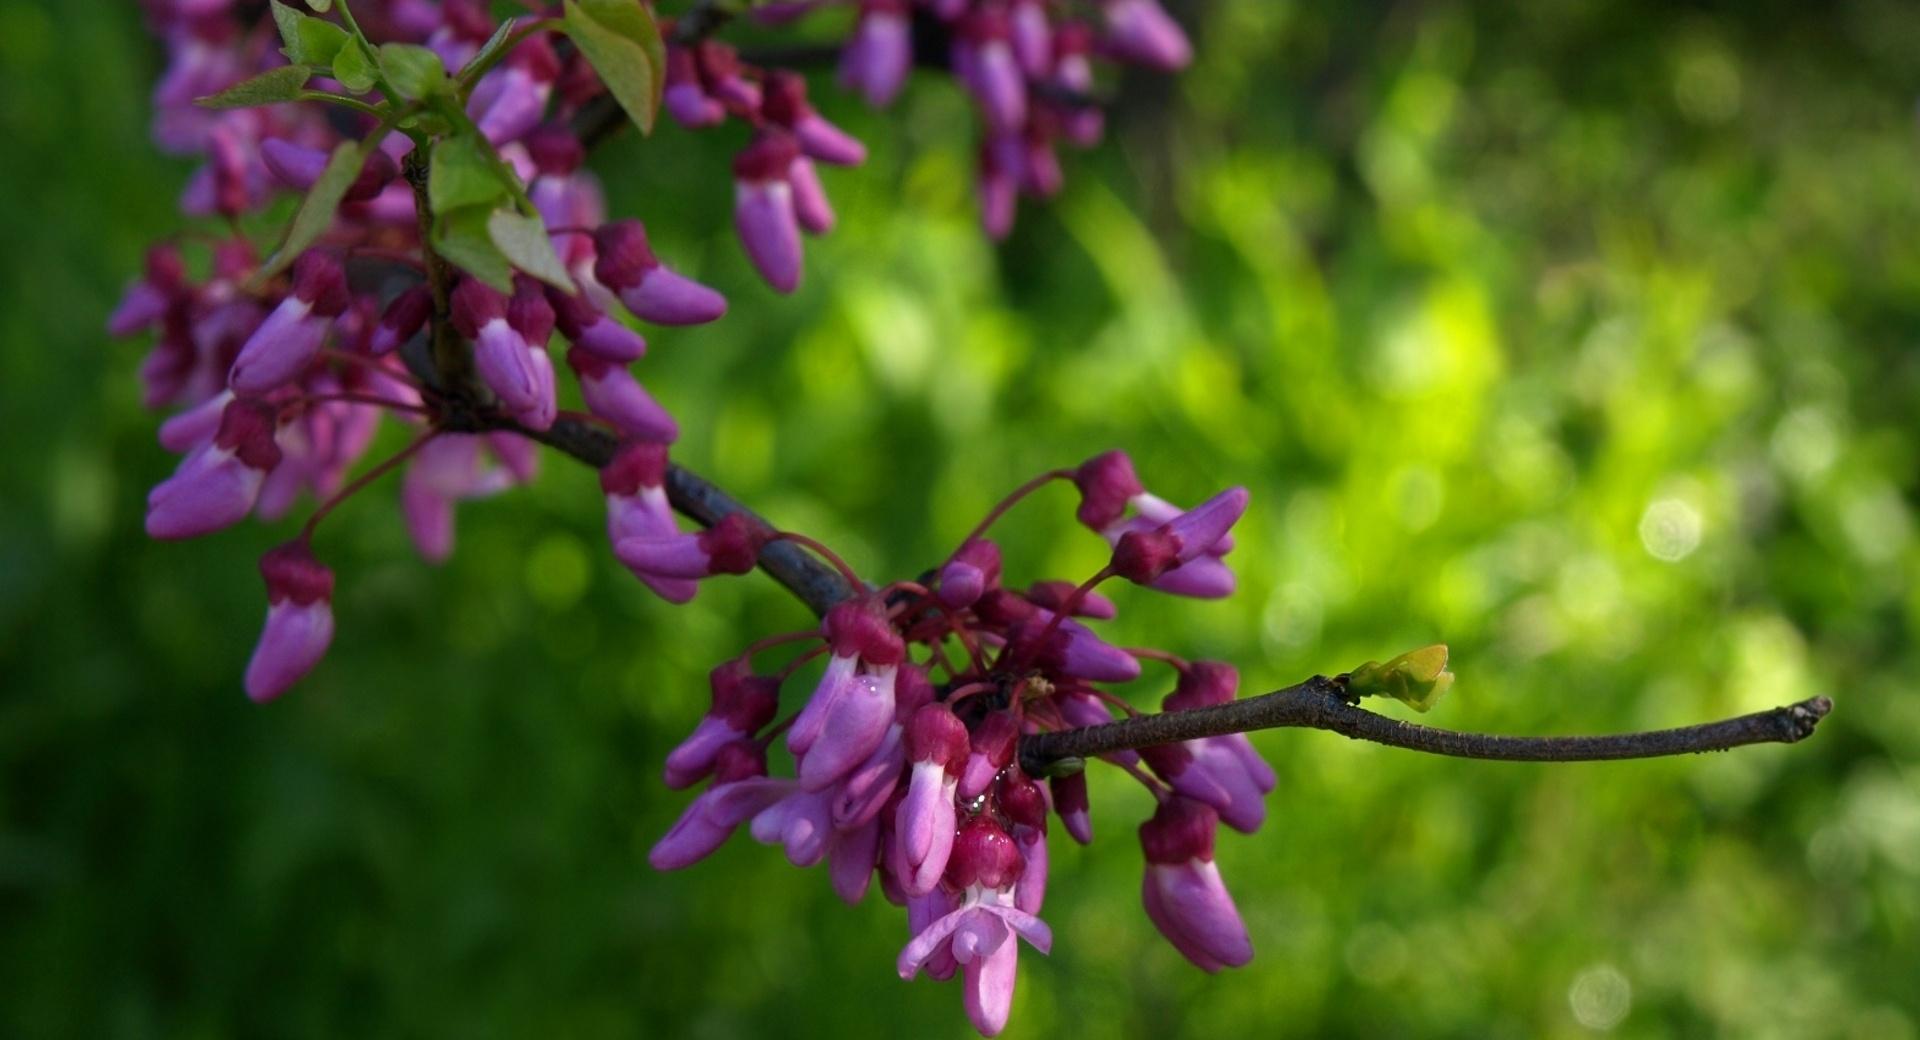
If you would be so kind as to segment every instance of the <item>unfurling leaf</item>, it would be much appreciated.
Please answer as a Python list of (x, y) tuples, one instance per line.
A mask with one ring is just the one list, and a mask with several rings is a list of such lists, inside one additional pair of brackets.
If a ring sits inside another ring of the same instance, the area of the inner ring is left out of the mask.
[(272, 0), (272, 13), (284, 44), (282, 51), (294, 64), (306, 64), (325, 67), (331, 66), (337, 54), (350, 38), (344, 30), (330, 22), (300, 12), (277, 0)]
[(446, 70), (438, 54), (427, 48), (411, 44), (385, 43), (379, 48), (379, 65), (387, 80), (397, 92), (407, 99), (418, 99), (428, 97), (441, 89), (447, 81)]
[(492, 242), (515, 267), (534, 277), (566, 292), (573, 293), (576, 288), (564, 265), (556, 254), (544, 223), (538, 215), (524, 216), (508, 208), (491, 213), (487, 221), (487, 229)]
[(343, 142), (336, 147), (319, 177), (305, 196), (288, 227), (284, 240), (253, 277), (250, 284), (256, 290), (288, 266), (326, 232), (342, 199), (359, 175), (372, 143), (370, 139), (363, 142)]
[(195, 99), (195, 105), (211, 109), (243, 108), (299, 99), (299, 95), (312, 74), (311, 69), (302, 65), (289, 65), (273, 69), (242, 81), (215, 94)]
[(332, 64), (333, 77), (352, 93), (360, 94), (371, 90), (376, 81), (375, 66), (364, 48), (356, 42), (350, 42), (338, 49)]
[(512, 293), (512, 265), (493, 242), (488, 229), (489, 211), (483, 207), (470, 207), (440, 214), (435, 220), (433, 245), (436, 252), (462, 270), (502, 293)]
[(651, 133), (660, 99), (665, 66), (657, 25), (634, 0), (566, 0), (563, 27), (618, 102), (643, 133)]
[(1384, 696), (1401, 701), (1421, 712), (1427, 712), (1453, 684), (1454, 675), (1446, 669), (1449, 649), (1444, 645), (1436, 644), (1402, 654), (1385, 663), (1368, 662), (1350, 672), (1347, 688), (1355, 697)]

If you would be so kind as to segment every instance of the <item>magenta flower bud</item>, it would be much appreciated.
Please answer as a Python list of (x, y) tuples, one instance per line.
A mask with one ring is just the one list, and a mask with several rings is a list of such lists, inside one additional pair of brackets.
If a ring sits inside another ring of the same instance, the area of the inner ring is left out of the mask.
[(921, 896), (933, 890), (946, 870), (955, 835), (957, 771), (967, 754), (968, 741), (965, 727), (944, 704), (928, 704), (917, 711), (907, 726), (908, 759), (911, 763), (907, 794), (901, 801), (895, 817), (894, 833), (900, 870), (898, 881), (907, 896)]
[(689, 325), (710, 322), (724, 315), (727, 302), (718, 292), (667, 269), (652, 253), (642, 225), (638, 220), (625, 220), (602, 226), (594, 235), (597, 257), (594, 269), (596, 279), (614, 293), (631, 312), (644, 321), (667, 325)]
[(639, 383), (624, 364), (614, 363), (576, 346), (567, 352), (566, 361), (578, 379), (584, 401), (593, 414), (609, 421), (625, 435), (643, 440), (671, 443), (679, 438), (679, 429), (674, 419)]
[(541, 178), (566, 178), (579, 171), (585, 160), (585, 148), (578, 135), (566, 124), (558, 122), (546, 122), (530, 133), (523, 142)]
[(665, 781), (668, 787), (678, 789), (692, 785), (711, 773), (723, 748), (752, 736), (774, 719), (778, 709), (779, 680), (775, 677), (752, 675), (748, 661), (735, 658), (710, 671), (711, 706), (691, 735), (670, 752), (665, 761)]
[(862, 0), (860, 18), (853, 35), (842, 52), (838, 75), (843, 87), (860, 92), (870, 105), (877, 108), (890, 104), (904, 84), (910, 70), (912, 55), (911, 31), (906, 0)]
[(903, 660), (898, 668), (895, 686), (896, 723), (905, 726), (920, 708), (935, 701), (936, 693), (924, 668)]
[(676, 122), (690, 129), (698, 129), (718, 125), (726, 119), (726, 109), (722, 103), (708, 95), (701, 81), (693, 53), (684, 47), (670, 46), (667, 51), (667, 67), (661, 104)]
[(177, 247), (164, 243), (148, 250), (143, 277), (131, 286), (110, 317), (107, 326), (109, 334), (118, 337), (128, 336), (152, 326), (162, 319), (175, 301), (184, 298), (187, 292), (185, 267)]
[(1090, 844), (1093, 837), (1090, 815), (1090, 801), (1084, 772), (1077, 772), (1069, 775), (1053, 777), (1048, 781), (1054, 809), (1059, 816), (1065, 829), (1076, 842), (1082, 845)]
[(735, 50), (730, 46), (708, 38), (697, 45), (696, 64), (708, 93), (722, 102), (731, 112), (744, 118), (750, 118), (761, 107), (761, 92), (758, 85), (744, 76)]
[(647, 346), (643, 336), (604, 313), (584, 294), (569, 294), (550, 287), (546, 289), (547, 300), (553, 309), (559, 331), (573, 345), (607, 362), (627, 363), (644, 356)]
[(1010, 835), (987, 814), (972, 816), (961, 825), (955, 837), (953, 851), (946, 874), (946, 880), (954, 888), (964, 891), (970, 888), (997, 889), (1011, 888), (1018, 878), (1023, 866), (1017, 846)]
[(1009, 12), (1009, 28), (1011, 44), (1021, 70), (1030, 78), (1039, 79), (1045, 77), (1053, 65), (1054, 47), (1052, 39), (1052, 30), (1045, 3), (1040, 0), (1013, 0)]
[(766, 778), (763, 750), (743, 741), (723, 747), (716, 756), (715, 785), (695, 799), (677, 822), (649, 852), (649, 864), (660, 870), (682, 869), (704, 858), (719, 848), (741, 824), (772, 807), (793, 791), (793, 782)]
[(872, 667), (892, 667), (905, 660), (905, 645), (878, 603), (867, 597), (838, 604), (828, 612), (822, 626), (835, 655), (851, 654), (859, 657), (862, 663)]
[(242, 398), (231, 401), (224, 409), (214, 438), (188, 455), (172, 475), (149, 493), (145, 526), (150, 538), (177, 539), (194, 537), (225, 528), (244, 518), (255, 504), (267, 474), (282, 462), (282, 453), (275, 440), (276, 420), (275, 408), (256, 398)]
[(1038, 914), (1044, 901), (1049, 871), (1049, 858), (1046, 833), (1042, 828), (1015, 826), (1013, 832), (1016, 844), (1022, 856), (1024, 867), (1015, 888), (1014, 907), (1029, 914)]
[[(1115, 574), (1141, 584), (1154, 584), (1177, 567), (1190, 564), (1214, 549), (1244, 512), (1249, 498), (1246, 489), (1234, 487), (1155, 528), (1127, 530), (1116, 542), (1111, 564)], [(1202, 592), (1214, 591), (1222, 579), (1204, 565), (1184, 581), (1177, 582), (1174, 588)], [(1231, 591), (1231, 572), (1226, 573), (1226, 591)]]
[(832, 231), (836, 217), (813, 162), (804, 155), (795, 159), (789, 170), (788, 185), (791, 191), (796, 221), (802, 230), (810, 234), (818, 235)]
[(732, 514), (713, 527), (694, 533), (655, 537), (622, 538), (615, 546), (616, 556), (632, 570), (662, 578), (693, 580), (719, 574), (745, 574), (756, 565), (758, 553), (770, 537), (770, 532), (740, 514)]
[[(668, 461), (666, 445), (630, 440), (621, 445), (608, 465), (600, 471), (600, 480), (607, 503), (609, 541), (616, 546), (628, 538), (667, 538), (679, 532), (664, 486)], [(635, 575), (654, 592), (670, 602), (683, 603), (693, 598), (699, 588), (696, 581), (660, 577), (644, 571), (634, 571)]]
[(515, 294), (509, 299), (475, 279), (465, 278), (456, 286), (451, 299), (451, 318), (456, 330), (473, 342), (476, 367), (482, 379), (500, 400), (501, 406), (519, 422), (537, 431), (549, 428), (556, 417), (557, 409), (552, 362), (544, 347), (554, 325), (554, 314), (537, 285), (529, 279), (516, 278)]
[(326, 652), (335, 631), (331, 605), (335, 577), (330, 570), (317, 562), (303, 540), (282, 545), (263, 556), (259, 567), (267, 587), (269, 607), (266, 623), (245, 674), (245, 693), (257, 703), (275, 698), (308, 673)]
[[(1044, 646), (1034, 647), (1029, 651), (1044, 668), (1064, 676), (1097, 682), (1117, 683), (1130, 681), (1140, 674), (1139, 662), (1123, 650), (1105, 642), (1083, 625), (1068, 619), (1053, 628)], [(1019, 626), (1014, 633), (1014, 642), (1029, 645), (1047, 631), (1053, 615), (1051, 611), (1039, 610), (1033, 618)]]
[(433, 303), (430, 289), (422, 283), (404, 291), (392, 300), (383, 312), (369, 339), (369, 352), (376, 356), (387, 355), (414, 337), (425, 325), (431, 315)]
[(999, 586), (1002, 564), (1000, 552), (996, 544), (987, 539), (971, 539), (959, 548), (940, 570), (937, 593), (942, 603), (955, 610), (970, 606), (989, 590)]
[(1010, 40), (1011, 29), (1004, 11), (990, 7), (977, 7), (962, 21), (955, 43), (954, 65), (956, 74), (975, 97), (988, 129), (997, 133), (1018, 131), (1026, 122), (1026, 86)]
[(1074, 472), (1073, 481), (1083, 497), (1075, 515), (1082, 524), (1097, 532), (1103, 532), (1123, 518), (1130, 500), (1144, 491), (1129, 457), (1122, 451), (1110, 451), (1084, 461)]
[(1140, 838), (1147, 862), (1142, 891), (1143, 904), (1150, 919), (1179, 952), (1203, 970), (1211, 972), (1248, 963), (1254, 954), (1246, 928), (1213, 860), (1213, 840), (1216, 821), (1210, 808), (1177, 796), (1162, 803), (1155, 816), (1140, 827)]
[(789, 133), (771, 127), (762, 129), (734, 159), (736, 231), (752, 263), (768, 284), (781, 293), (791, 293), (799, 286), (802, 264), (800, 233), (789, 176), (794, 162), (799, 156), (798, 146)]
[(763, 87), (762, 113), (768, 120), (792, 132), (804, 156), (830, 165), (851, 166), (862, 164), (866, 157), (866, 150), (863, 144), (819, 115), (807, 100), (806, 81), (797, 73), (776, 69), (768, 74)]
[[(1025, 593), (1026, 598), (1043, 608), (1057, 613), (1076, 593), (1078, 586), (1072, 582), (1052, 580), (1034, 582)], [(1111, 619), (1117, 615), (1117, 608), (1112, 600), (1096, 591), (1080, 592), (1070, 616), (1106, 620)]]
[(1245, 833), (1253, 833), (1264, 823), (1265, 814), (1264, 793), (1247, 772), (1238, 755), (1227, 746), (1204, 740), (1141, 748), (1140, 755), (1152, 771), (1168, 783), (1177, 793), (1214, 808), (1223, 822)]
[(985, 792), (1002, 770), (1013, 762), (1019, 734), (1019, 724), (1009, 712), (995, 711), (985, 716), (971, 734), (969, 753), (961, 772), (957, 793), (962, 800), (971, 800)]
[(1164, 72), (1178, 71), (1190, 63), (1192, 55), (1190, 42), (1182, 29), (1155, 0), (1105, 0), (1103, 9), (1106, 21), (1108, 50), (1122, 60)]
[(293, 291), (267, 317), (245, 342), (229, 373), (229, 384), (237, 394), (260, 394), (276, 389), (301, 375), (317, 354), (334, 319), (346, 310), (350, 301), (344, 270), (337, 259), (323, 252), (310, 249), (297, 260), (293, 269)]

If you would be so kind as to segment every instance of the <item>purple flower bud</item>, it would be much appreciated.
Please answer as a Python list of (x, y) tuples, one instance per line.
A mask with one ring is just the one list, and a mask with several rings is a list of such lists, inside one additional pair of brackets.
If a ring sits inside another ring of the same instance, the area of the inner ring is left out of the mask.
[(969, 607), (990, 589), (998, 587), (1001, 575), (1001, 554), (996, 544), (986, 539), (972, 539), (959, 548), (939, 572), (938, 595), (942, 603), (955, 610)]
[(659, 578), (692, 580), (719, 574), (745, 574), (756, 565), (758, 553), (771, 536), (769, 531), (740, 514), (731, 514), (714, 526), (696, 533), (651, 537), (624, 538), (614, 545), (616, 556), (632, 570)]
[(624, 364), (612, 362), (576, 346), (567, 352), (567, 363), (577, 377), (585, 403), (593, 414), (609, 421), (625, 435), (643, 440), (671, 443), (679, 438), (679, 429), (674, 419), (639, 383)]
[[(831, 811), (835, 828), (844, 831), (862, 826), (878, 818), (887, 806), (899, 787), (903, 772), (906, 768), (904, 726), (898, 721), (901, 681), (896, 678), (896, 721), (887, 730), (880, 743), (866, 760), (846, 775), (836, 789)], [(912, 666), (902, 666), (900, 679), (907, 675)]]
[(768, 74), (763, 90), (762, 111), (766, 118), (792, 132), (804, 156), (830, 165), (851, 166), (862, 164), (866, 157), (866, 146), (819, 115), (807, 100), (805, 80), (799, 74), (777, 69)]
[(659, 870), (681, 869), (705, 858), (723, 844), (738, 826), (775, 805), (794, 790), (792, 781), (766, 779), (763, 752), (742, 742), (726, 746), (717, 754), (716, 784), (694, 800), (676, 823), (649, 853), (649, 863)]
[(726, 119), (726, 110), (722, 103), (708, 95), (700, 79), (693, 53), (684, 47), (673, 46), (667, 49), (667, 67), (662, 104), (673, 119), (691, 130), (718, 125)]
[(855, 905), (863, 898), (871, 880), (878, 856), (881, 827), (876, 819), (851, 829), (833, 831), (829, 847), (829, 869), (831, 881), (837, 895), (849, 905)]
[(235, 398), (230, 390), (223, 390), (201, 403), (172, 417), (161, 425), (158, 432), (158, 442), (166, 450), (179, 454), (188, 453), (204, 445), (213, 439), (221, 426), (226, 408)]
[(473, 278), (463, 279), (451, 295), (451, 317), (456, 330), (473, 342), (476, 367), (484, 383), (498, 396), (504, 409), (521, 423), (535, 430), (549, 429), (557, 415), (553, 367), (545, 346), (553, 328), (554, 316), (541, 291), (530, 279), (516, 279), (515, 295), (510, 299)]
[(612, 291), (631, 312), (644, 321), (667, 325), (703, 324), (720, 318), (726, 312), (726, 301), (718, 292), (667, 269), (652, 253), (641, 223), (632, 219), (601, 226), (594, 237), (597, 254), (594, 273), (598, 281)]
[(487, 140), (496, 146), (521, 138), (538, 126), (543, 118), (553, 85), (562, 70), (558, 57), (543, 35), (534, 35), (522, 42), (509, 57), (505, 65), (490, 72), (477, 84), (467, 107), (467, 112)]
[(1110, 451), (1084, 461), (1074, 472), (1073, 481), (1083, 497), (1075, 515), (1082, 524), (1097, 532), (1103, 532), (1123, 518), (1130, 500), (1144, 491), (1129, 457), (1122, 451)]
[(1011, 43), (1021, 69), (1030, 78), (1039, 79), (1045, 76), (1052, 68), (1054, 51), (1051, 26), (1045, 3), (1040, 0), (1013, 0), (1009, 13)]
[(843, 683), (821, 714), (820, 730), (799, 760), (798, 773), (803, 789), (819, 792), (834, 783), (868, 757), (882, 741), (894, 715), (893, 689), (895, 673), (891, 667), (874, 673), (858, 675)]
[(1093, 835), (1090, 817), (1090, 804), (1084, 771), (1051, 778), (1049, 784), (1054, 808), (1070, 836), (1079, 844), (1086, 845), (1092, 841)]
[(1107, 29), (1107, 49), (1120, 59), (1165, 72), (1179, 71), (1191, 62), (1191, 46), (1185, 33), (1155, 0), (1105, 0), (1104, 7)]
[(304, 541), (294, 541), (266, 553), (259, 567), (268, 589), (269, 609), (265, 625), (245, 675), (246, 694), (257, 703), (275, 698), (308, 673), (326, 652), (335, 631), (331, 605), (334, 581), (333, 573), (315, 560)]
[(1014, 132), (1023, 127), (1027, 119), (1026, 86), (1011, 44), (1011, 28), (1003, 11), (989, 7), (980, 7), (971, 12), (962, 22), (956, 41), (955, 69), (977, 101), (988, 129), (1000, 133)]
[(696, 64), (708, 93), (721, 101), (733, 114), (750, 118), (761, 106), (761, 93), (758, 85), (744, 76), (735, 50), (730, 46), (708, 38), (697, 45)]
[(646, 342), (640, 334), (610, 317), (601, 310), (584, 294), (569, 294), (549, 287), (545, 293), (555, 313), (557, 328), (573, 345), (609, 362), (624, 363), (640, 359), (646, 352)]
[(1019, 736), (1019, 724), (1009, 712), (997, 711), (987, 714), (971, 733), (969, 754), (961, 771), (957, 793), (962, 800), (970, 800), (984, 793), (992, 784), (999, 773), (1013, 762)]
[[(631, 440), (622, 444), (609, 464), (600, 471), (600, 481), (607, 500), (609, 541), (615, 546), (629, 538), (666, 538), (679, 533), (664, 487), (665, 474), (668, 462), (666, 445)], [(636, 578), (668, 602), (683, 603), (692, 599), (699, 586), (692, 580), (663, 578), (649, 573), (636, 571)]]
[(841, 56), (838, 78), (844, 87), (860, 92), (873, 107), (883, 107), (892, 101), (904, 83), (910, 70), (912, 55), (911, 31), (906, 0), (862, 0), (860, 19)]
[(430, 289), (424, 283), (403, 291), (388, 304), (369, 339), (369, 352), (376, 356), (382, 356), (390, 353), (411, 339), (423, 328), (431, 315), (433, 302)]
[(258, 394), (268, 392), (296, 379), (312, 362), (335, 318), (345, 311), (350, 301), (344, 270), (338, 260), (325, 253), (310, 249), (297, 260), (293, 269), (293, 291), (268, 316), (247, 340), (229, 372), (229, 385), (239, 394)]
[(833, 833), (830, 814), (830, 793), (792, 789), (788, 795), (753, 818), (749, 831), (754, 839), (764, 844), (781, 844), (792, 865), (804, 867), (820, 862), (828, 852)]
[(665, 759), (665, 782), (669, 788), (682, 789), (712, 773), (722, 748), (750, 737), (772, 721), (778, 710), (779, 681), (776, 677), (752, 675), (748, 661), (735, 658), (710, 671), (712, 704), (691, 735), (674, 748)]
[(792, 187), (787, 179), (800, 150), (790, 134), (771, 127), (763, 129), (734, 159), (736, 231), (752, 263), (769, 285), (782, 293), (792, 293), (799, 284), (802, 265), (802, 250)]
[(1213, 839), (1217, 820), (1209, 807), (1177, 796), (1162, 803), (1155, 816), (1140, 827), (1140, 836), (1147, 863), (1142, 892), (1143, 904), (1150, 919), (1175, 948), (1201, 969), (1211, 972), (1248, 963), (1254, 954), (1247, 931), (1213, 860)]
[(283, 455), (275, 440), (276, 417), (274, 408), (259, 399), (242, 398), (231, 401), (222, 412), (219, 428), (212, 441), (195, 450), (183, 460), (173, 475), (155, 487), (149, 495), (145, 524), (148, 535), (158, 539), (190, 538), (225, 528), (243, 519), (255, 504), (267, 474), (280, 464)]
[(110, 334), (117, 337), (132, 335), (159, 322), (176, 300), (182, 299), (187, 293), (185, 268), (177, 247), (165, 243), (148, 250), (143, 277), (131, 286), (109, 319), (107, 328)]
[(411, 459), (401, 488), (401, 502), (408, 532), (421, 556), (432, 563), (442, 562), (451, 554), (454, 542), (454, 504), (461, 500), (487, 496), (503, 490), (522, 477), (508, 469), (484, 467), (481, 458), (482, 438), (476, 435), (442, 434), (425, 444)]
[(795, 159), (789, 170), (788, 184), (791, 191), (796, 221), (802, 230), (810, 234), (823, 234), (832, 230), (836, 217), (813, 162), (804, 156)]
[(1083, 625), (1066, 618), (1047, 635), (1045, 646), (1030, 645), (1049, 629), (1053, 613), (1044, 609), (1037, 610), (1034, 617), (1018, 626), (1013, 633), (1014, 642), (1028, 646), (1027, 653), (1044, 668), (1064, 676), (1098, 682), (1126, 682), (1138, 677), (1140, 670), (1139, 662), (1123, 650), (1105, 642)]
[[(1054, 580), (1034, 582), (1024, 595), (1035, 604), (1050, 611), (1058, 612), (1078, 592), (1078, 586), (1071, 582)], [(1080, 592), (1071, 615), (1106, 621), (1117, 616), (1117, 608), (1113, 601), (1096, 591)]]

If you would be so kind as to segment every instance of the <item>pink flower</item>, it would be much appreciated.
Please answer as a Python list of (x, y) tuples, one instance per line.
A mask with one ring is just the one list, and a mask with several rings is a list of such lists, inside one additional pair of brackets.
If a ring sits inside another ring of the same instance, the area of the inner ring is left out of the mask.
[(467, 112), (487, 140), (497, 146), (521, 138), (538, 126), (544, 115), (553, 86), (561, 71), (559, 59), (544, 35), (534, 35), (521, 43), (502, 66), (488, 73), (476, 86), (467, 104)]
[(756, 564), (759, 551), (767, 542), (772, 533), (740, 514), (731, 514), (710, 528), (690, 534), (641, 535), (619, 539), (614, 546), (616, 555), (632, 572), (658, 580), (694, 580), (718, 574), (742, 574), (750, 572)]
[(898, 667), (904, 659), (904, 645), (878, 606), (867, 599), (856, 599), (832, 608), (822, 623), (832, 652), (824, 675), (787, 734), (788, 749), (798, 758), (800, 779), (807, 790), (822, 790), (864, 760), (883, 740), (894, 713), (894, 694)]
[(1016, 980), (1017, 944), (1013, 937), (1023, 938), (1043, 954), (1051, 950), (1051, 932), (1044, 922), (1015, 906), (1015, 888), (1024, 866), (1013, 839), (984, 815), (967, 820), (957, 838), (945, 881), (961, 894), (957, 907), (922, 927), (901, 952), (896, 965), (901, 978), (910, 980), (941, 953), (950, 956), (964, 971), (965, 1004), (970, 1021), (982, 1035), (995, 1036), (1006, 1026)]
[(865, 162), (866, 150), (863, 144), (818, 114), (807, 99), (806, 80), (796, 73), (775, 69), (768, 74), (763, 87), (762, 113), (767, 119), (791, 132), (805, 157), (830, 165), (853, 166)]
[(546, 292), (549, 303), (554, 310), (558, 329), (574, 346), (608, 362), (627, 363), (644, 356), (647, 346), (645, 339), (637, 332), (608, 316), (585, 295), (568, 294), (549, 287)]
[(229, 373), (229, 385), (239, 394), (258, 394), (268, 392), (296, 379), (314, 359), (335, 319), (346, 310), (350, 300), (344, 270), (337, 259), (323, 252), (311, 249), (300, 257), (293, 267), (293, 291), (268, 316), (245, 342)]
[(1013, 762), (1019, 736), (1019, 724), (1009, 712), (995, 711), (986, 715), (972, 730), (968, 755), (959, 772), (958, 797), (970, 801), (986, 792), (1001, 772)]
[(1085, 773), (1082, 771), (1063, 776), (1051, 777), (1048, 782), (1054, 810), (1059, 816), (1065, 829), (1078, 844), (1085, 845), (1092, 843), (1093, 835)]
[(283, 456), (275, 440), (276, 409), (257, 398), (239, 398), (228, 403), (221, 413), (220, 425), (213, 439), (186, 456), (173, 474), (149, 493), (145, 526), (149, 536), (159, 539), (191, 538), (222, 529), (244, 518), (253, 508), (268, 473), (280, 464)]
[[(423, 446), (410, 461), (401, 489), (401, 502), (407, 530), (421, 556), (432, 564), (442, 562), (450, 556), (455, 542), (454, 513), (456, 502), (490, 496), (531, 477), (514, 468), (511, 451), (520, 438), (510, 435), (440, 434)], [(510, 463), (505, 466), (486, 465), (480, 453), (485, 446)]]
[(769, 779), (765, 774), (764, 749), (745, 741), (724, 746), (716, 755), (715, 784), (696, 798), (664, 837), (649, 851), (649, 864), (660, 870), (681, 869), (703, 859), (722, 845), (738, 827), (786, 797), (794, 787), (791, 781)]
[(918, 709), (910, 719), (906, 733), (910, 773), (907, 792), (897, 812), (893, 833), (902, 870), (896, 880), (908, 896), (922, 896), (933, 890), (945, 871), (955, 835), (958, 774), (967, 758), (969, 747), (967, 729), (945, 704), (932, 703)]
[(268, 590), (269, 608), (266, 623), (246, 671), (245, 690), (250, 699), (261, 703), (275, 698), (308, 673), (326, 652), (335, 631), (331, 605), (334, 581), (333, 573), (314, 559), (305, 541), (294, 541), (270, 551), (261, 560), (260, 569)]
[(131, 286), (110, 317), (107, 327), (110, 334), (119, 337), (129, 336), (158, 324), (176, 303), (184, 302), (189, 295), (184, 264), (177, 247), (165, 243), (148, 250), (143, 277)]
[(711, 706), (690, 735), (671, 751), (665, 760), (665, 781), (668, 787), (678, 789), (690, 786), (712, 772), (722, 748), (750, 737), (772, 721), (778, 709), (779, 680), (774, 677), (753, 675), (746, 659), (733, 659), (710, 671)]
[(993, 542), (983, 539), (972, 539), (960, 547), (940, 570), (937, 592), (942, 603), (952, 609), (963, 609), (973, 604), (987, 591), (998, 586), (1001, 574), (1002, 561), (998, 547)]
[(667, 49), (667, 67), (661, 104), (675, 121), (692, 130), (718, 125), (726, 119), (726, 110), (723, 104), (709, 95), (701, 81), (693, 52), (683, 47), (674, 46)]
[(1163, 802), (1152, 819), (1141, 825), (1139, 832), (1147, 863), (1142, 889), (1143, 904), (1150, 919), (1182, 955), (1207, 972), (1248, 964), (1254, 954), (1245, 926), (1212, 858), (1217, 818), (1210, 807), (1177, 796)]

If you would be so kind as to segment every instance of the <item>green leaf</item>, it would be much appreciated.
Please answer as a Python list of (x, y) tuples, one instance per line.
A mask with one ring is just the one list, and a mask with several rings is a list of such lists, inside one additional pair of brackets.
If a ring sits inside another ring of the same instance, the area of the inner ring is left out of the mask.
[(333, 76), (350, 92), (358, 94), (370, 91), (376, 82), (375, 67), (364, 48), (356, 42), (341, 47), (335, 56), (332, 67)]
[[(587, 13), (580, 2), (566, 0), (563, 28), (602, 79), (611, 94), (644, 134), (651, 132), (659, 102), (665, 61), (654, 57), (659, 48), (642, 43), (644, 32), (636, 27), (643, 23), (651, 27), (652, 21), (634, 4), (620, 4), (612, 0), (586, 0), (597, 10), (603, 11), (620, 25), (613, 26)], [(650, 33), (657, 46), (657, 26)]]
[(614, 31), (645, 51), (652, 66), (653, 82), (653, 96), (658, 98), (663, 88), (666, 63), (666, 45), (656, 21), (648, 7), (633, 0), (575, 0), (583, 13), (601, 25)]
[(309, 7), (316, 12), (322, 14), (328, 13), (331, 9), (333, 5), (333, 0), (306, 0)]
[(301, 65), (289, 65), (273, 69), (250, 78), (212, 95), (195, 99), (195, 104), (210, 109), (226, 109), (250, 107), (298, 99), (313, 70)]
[(490, 68), (493, 62), (498, 59), (500, 51), (506, 47), (507, 43), (519, 26), (519, 19), (510, 18), (503, 21), (463, 67), (460, 73), (464, 80), (469, 74), (470, 70)]
[(321, 66), (331, 66), (337, 54), (350, 38), (344, 30), (330, 22), (300, 12), (277, 0), (272, 0), (272, 12), (284, 44), (282, 51), (294, 63)]
[(1402, 701), (1420, 712), (1427, 712), (1452, 685), (1455, 676), (1447, 670), (1448, 647), (1436, 644), (1402, 654), (1383, 664), (1368, 662), (1350, 672), (1347, 687), (1349, 692), (1358, 697), (1383, 696)]
[(500, 292), (510, 294), (513, 290), (511, 264), (494, 243), (488, 232), (488, 210), (481, 207), (470, 207), (441, 215), (435, 222), (433, 237), (435, 251), (459, 268)]
[(442, 214), (470, 207), (490, 208), (510, 194), (509, 187), (502, 182), (496, 167), (484, 150), (487, 146), (470, 135), (460, 135), (442, 139), (434, 146), (429, 176), (429, 198), (433, 213)]
[(447, 78), (446, 70), (438, 54), (427, 48), (411, 44), (385, 43), (379, 49), (379, 64), (387, 80), (397, 92), (407, 99), (420, 99), (435, 93), (445, 86)]
[(487, 229), (493, 243), (514, 266), (528, 274), (568, 293), (576, 292), (576, 288), (565, 267), (555, 252), (547, 229), (539, 215), (524, 216), (510, 209), (494, 211), (487, 219)]
[(284, 240), (253, 278), (251, 284), (256, 290), (292, 263), (297, 257), (322, 236), (331, 225), (335, 211), (347, 191), (358, 177), (371, 146), (370, 140), (365, 142), (343, 142), (336, 147), (322, 173), (305, 197), (289, 225)]

